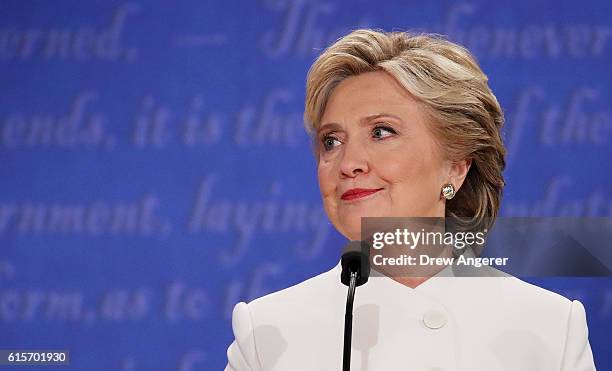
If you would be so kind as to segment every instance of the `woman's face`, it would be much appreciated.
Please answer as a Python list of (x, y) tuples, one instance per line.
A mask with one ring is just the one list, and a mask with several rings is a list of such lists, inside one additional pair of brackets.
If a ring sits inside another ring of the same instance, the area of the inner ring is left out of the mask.
[(362, 74), (344, 79), (334, 90), (328, 102), (317, 132), (319, 143), (318, 179), (325, 209), (330, 219), (339, 232), (351, 240), (360, 240), (360, 225), (362, 217), (399, 217), (422, 216), (443, 217), (445, 213), (445, 202), (440, 196), (441, 187), (452, 180), (458, 168), (444, 159), (436, 141), (427, 126), (424, 113), (418, 102), (389, 75), (381, 70)]

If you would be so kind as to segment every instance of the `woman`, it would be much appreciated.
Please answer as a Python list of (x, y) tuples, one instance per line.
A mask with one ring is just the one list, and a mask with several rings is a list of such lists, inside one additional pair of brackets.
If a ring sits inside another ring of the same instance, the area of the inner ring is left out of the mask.
[[(504, 184), (503, 175), (505, 150), (500, 135), (503, 118), (501, 109), (476, 61), (466, 49), (436, 36), (357, 30), (339, 40), (322, 54), (310, 69), (307, 82), (305, 121), (315, 141), (319, 183), (325, 210), (335, 228), (350, 240), (360, 240), (361, 217), (469, 217), (474, 226), (496, 217)], [(352, 366), (353, 370), (555, 370), (579, 371), (594, 370), (583, 305), (511, 277), (492, 278), (404, 277), (398, 275), (372, 280), (358, 289), (354, 305)], [(340, 370), (342, 361), (342, 341), (346, 288), (340, 281), (340, 265), (331, 270), (292, 287), (234, 307), (232, 324), (236, 340), (228, 348), (228, 370)]]

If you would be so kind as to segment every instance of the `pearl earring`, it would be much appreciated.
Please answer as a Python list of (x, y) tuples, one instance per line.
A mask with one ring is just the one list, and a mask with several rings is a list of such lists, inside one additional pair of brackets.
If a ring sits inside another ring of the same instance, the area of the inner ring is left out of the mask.
[(454, 186), (450, 183), (443, 185), (441, 192), (442, 195), (445, 199), (450, 200), (455, 196), (455, 191)]

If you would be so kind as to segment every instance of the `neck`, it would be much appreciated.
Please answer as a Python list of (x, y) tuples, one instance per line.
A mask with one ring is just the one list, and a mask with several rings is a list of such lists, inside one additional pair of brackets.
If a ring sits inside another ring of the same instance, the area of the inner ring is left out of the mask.
[[(410, 275), (408, 271), (395, 271), (395, 275), (393, 271), (379, 271), (380, 273), (397, 282), (413, 289), (417, 287), (447, 267), (444, 265), (435, 265), (418, 271), (414, 271)], [(446, 249), (437, 257), (445, 258), (452, 257), (452, 249)]]
[(388, 277), (398, 282), (403, 285), (407, 286), (414, 289), (415, 288), (429, 279), (432, 276), (428, 277)]

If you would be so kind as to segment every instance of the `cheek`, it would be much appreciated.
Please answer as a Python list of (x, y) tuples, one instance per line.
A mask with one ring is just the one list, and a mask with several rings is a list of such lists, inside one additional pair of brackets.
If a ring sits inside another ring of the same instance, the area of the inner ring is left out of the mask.
[(335, 191), (336, 185), (335, 179), (332, 175), (332, 166), (328, 163), (319, 163), (317, 171), (318, 171), (318, 179), (320, 191), (323, 196), (327, 196)]
[(327, 215), (334, 224), (337, 218), (337, 211), (338, 206), (336, 200), (337, 176), (334, 176), (333, 167), (329, 164), (319, 164), (318, 169), (318, 179), (322, 202)]
[(418, 179), (422, 179), (424, 169), (425, 169), (423, 156), (416, 155), (411, 151), (394, 151), (391, 153), (386, 153), (375, 160), (377, 171), (381, 178), (392, 184), (396, 183), (413, 182), (418, 182)]
[[(439, 181), (441, 169), (441, 165), (434, 155), (427, 149), (418, 148), (413, 150), (403, 151), (403, 153), (389, 156), (378, 160), (380, 177), (390, 184), (401, 188), (404, 192), (412, 190), (409, 194), (405, 194), (402, 196), (424, 196), (423, 190), (434, 189)], [(390, 161), (393, 157), (394, 161)]]

